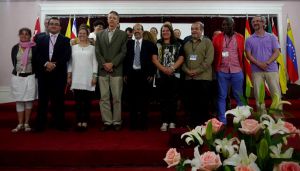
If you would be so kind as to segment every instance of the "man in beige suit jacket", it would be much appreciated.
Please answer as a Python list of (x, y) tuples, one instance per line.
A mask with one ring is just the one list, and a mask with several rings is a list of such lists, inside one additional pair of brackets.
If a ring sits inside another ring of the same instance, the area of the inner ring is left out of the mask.
[[(98, 33), (97, 34), (96, 42), (95, 47), (96, 55), (99, 67), (98, 68), (99, 80), (100, 94), (101, 92), (100, 108), (102, 119), (104, 124), (101, 130), (105, 131), (113, 127), (116, 130), (120, 130), (122, 121), (121, 118), (121, 99), (123, 83), (123, 77), (122, 79), (123, 71), (123, 59), (125, 58), (126, 52), (127, 34), (123, 31), (117, 29), (119, 22), (119, 14), (115, 11), (111, 11), (108, 15), (107, 22), (108, 20), (108, 28), (102, 32)], [(110, 96), (110, 89), (112, 94), (113, 104), (113, 112), (111, 111)]]

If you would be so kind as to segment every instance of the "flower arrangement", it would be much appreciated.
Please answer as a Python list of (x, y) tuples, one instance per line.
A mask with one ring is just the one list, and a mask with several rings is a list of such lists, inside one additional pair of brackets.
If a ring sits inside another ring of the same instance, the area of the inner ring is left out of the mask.
[[(285, 171), (300, 171), (300, 166), (299, 164), (300, 158), (299, 154), (294, 153), (294, 149), (288, 146), (288, 142), (289, 138), (296, 138), (298, 142), (300, 135), (300, 130), (295, 127), (294, 125), (279, 118), (275, 119), (274, 115), (269, 114), (257, 115), (252, 114), (252, 108), (248, 106), (239, 106), (237, 108), (227, 111), (225, 115), (233, 115), (233, 127), (227, 127), (221, 122), (214, 118), (209, 120), (203, 125), (195, 127), (194, 129), (181, 135), (181, 138), (189, 145), (194, 144), (194, 159), (183, 159), (180, 153), (174, 148), (169, 149), (164, 160), (168, 164), (168, 168), (172, 167), (176, 167), (176, 170), (181, 171), (187, 170), (190, 167), (194, 171), (199, 170), (203, 171), (220, 170), (224, 170), (228, 171), (232, 170), (239, 171), (258, 171), (262, 170)], [(205, 151), (201, 155), (201, 151)]]

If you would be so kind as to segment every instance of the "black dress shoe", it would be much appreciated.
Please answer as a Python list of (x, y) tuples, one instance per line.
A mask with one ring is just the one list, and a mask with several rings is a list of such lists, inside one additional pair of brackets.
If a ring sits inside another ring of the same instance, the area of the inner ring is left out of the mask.
[(103, 131), (107, 131), (111, 129), (111, 125), (104, 124), (101, 128), (100, 130)]
[(137, 130), (138, 129), (137, 124), (130, 124), (130, 128), (129, 126), (130, 130)]
[(38, 133), (44, 132), (46, 129), (45, 127), (35, 127), (33, 130), (33, 132)]
[(142, 125), (138, 128), (143, 131), (144, 131), (148, 130), (148, 126), (146, 125)]
[(82, 132), (86, 132), (88, 129), (88, 127), (87, 126), (83, 126), (82, 128), (81, 126)]
[(121, 129), (121, 125), (117, 124), (118, 125), (114, 125), (114, 130), (116, 131), (120, 131)]
[(58, 126), (55, 128), (59, 131), (64, 131), (62, 132), (68, 131), (68, 127), (64, 126)]
[(46, 129), (46, 127), (42, 125), (38, 124), (39, 125), (35, 125), (34, 129), (33, 127), (33, 132), (44, 132)]
[(82, 127), (77, 125), (75, 128), (76, 133), (77, 132), (81, 132), (82, 131)]

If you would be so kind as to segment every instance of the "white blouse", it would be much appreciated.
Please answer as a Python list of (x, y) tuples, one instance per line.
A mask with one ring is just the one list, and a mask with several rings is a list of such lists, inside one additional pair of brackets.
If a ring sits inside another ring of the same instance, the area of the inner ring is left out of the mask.
[(95, 54), (95, 47), (91, 45), (90, 45), (86, 47), (82, 47), (78, 44), (73, 46), (72, 47), (72, 57), (70, 61), (69, 60), (68, 71), (72, 73), (72, 79), (71, 90), (73, 89), (86, 90), (91, 91), (95, 91), (95, 86), (92, 86), (92, 84), (93, 74), (98, 72), (98, 65)]

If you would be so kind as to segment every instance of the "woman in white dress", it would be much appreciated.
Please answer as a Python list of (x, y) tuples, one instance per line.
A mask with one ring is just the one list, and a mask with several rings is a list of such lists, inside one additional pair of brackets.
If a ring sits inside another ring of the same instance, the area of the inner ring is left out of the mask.
[(79, 41), (77, 45), (72, 46), (72, 58), (69, 63), (68, 72), (68, 82), (71, 86), (71, 90), (74, 92), (74, 96), (76, 103), (76, 115), (77, 121), (76, 130), (86, 130), (89, 117), (90, 113), (92, 92), (95, 91), (96, 82), (97, 78), (98, 65), (95, 54), (95, 47), (89, 43), (88, 36), (89, 33), (86, 27), (79, 27), (78, 38)]
[(11, 53), (11, 56), (13, 67), (11, 83), (12, 83), (11, 88), (11, 93), (12, 97), (16, 102), (16, 109), (18, 117), (18, 124), (16, 128), (12, 129), (12, 132), (15, 133), (23, 130), (27, 132), (31, 130), (29, 123), (32, 110), (33, 102), (36, 97), (36, 85), (34, 71), (34, 62), (33, 62), (36, 52), (35, 43), (30, 41), (31, 39), (31, 30), (27, 28), (21, 28), (19, 31), (19, 43), (13, 46)]

